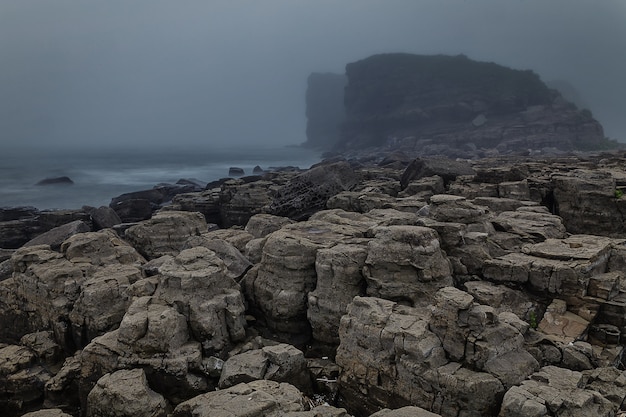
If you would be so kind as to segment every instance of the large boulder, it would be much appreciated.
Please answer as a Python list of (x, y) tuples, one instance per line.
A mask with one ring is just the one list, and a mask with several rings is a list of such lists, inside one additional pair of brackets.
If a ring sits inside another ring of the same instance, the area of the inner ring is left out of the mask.
[(97, 383), (88, 395), (86, 417), (167, 417), (169, 405), (161, 395), (151, 389), (148, 385), (145, 373), (142, 369), (119, 370), (111, 374), (105, 374)]
[(174, 410), (172, 417), (207, 417), (219, 415), (237, 417), (251, 416), (280, 417), (288, 415), (287, 413), (306, 410), (306, 402), (302, 393), (290, 384), (266, 380), (260, 380), (247, 383), (242, 383), (222, 390), (206, 393), (193, 398), (178, 405)]
[(197, 236), (207, 231), (207, 224), (203, 214), (196, 212), (168, 211), (162, 211), (154, 215), (150, 220), (146, 220), (126, 230), (125, 235), (126, 239), (141, 253), (148, 259), (153, 259), (165, 255), (176, 255), (181, 249), (186, 240), (191, 236)]
[(14, 272), (13, 277), (2, 282), (1, 291), (7, 295), (0, 302), (0, 318), (6, 331), (3, 337), (19, 339), (25, 334), (43, 330), (52, 330), (57, 341), (67, 353), (86, 345), (90, 339), (115, 328), (121, 320), (131, 297), (127, 290), (135, 282), (141, 278), (140, 265), (146, 261), (129, 245), (122, 241), (111, 229), (98, 232), (80, 233), (69, 238), (61, 246), (61, 253), (50, 250), (48, 245), (24, 247), (15, 252), (11, 260)]
[[(272, 330), (297, 339), (290, 342), (297, 345), (308, 340), (310, 333), (310, 326), (306, 318), (307, 310), (307, 294), (315, 289), (317, 280), (315, 265), (318, 250), (330, 247), (347, 240), (363, 237), (366, 229), (364, 220), (353, 222), (344, 218), (345, 225), (323, 220), (311, 220), (287, 225), (269, 235), (263, 247), (261, 261), (258, 266), (250, 270), (245, 279), (245, 293), (252, 309)], [(369, 219), (368, 225), (374, 223)]]
[(430, 314), (428, 309), (403, 306), (388, 300), (356, 297), (348, 309), (348, 314), (341, 319), (340, 336), (341, 342), (336, 357), (337, 363), (342, 369), (339, 381), (339, 393), (346, 405), (357, 413), (368, 415), (384, 407), (394, 408), (411, 404), (447, 416), (465, 415), (478, 417), (497, 413), (500, 398), (504, 391), (503, 384), (494, 376), (486, 372), (478, 372), (462, 366), (459, 362), (450, 362), (445, 349), (439, 337), (429, 329)]
[[(520, 385), (511, 387), (504, 396), (499, 417), (524, 417), (533, 416), (540, 417), (557, 415), (577, 417), (590, 416), (606, 417), (613, 416), (619, 409), (626, 394), (622, 382), (616, 398), (605, 391), (596, 391), (593, 381), (590, 385), (582, 373), (552, 366), (545, 366)], [(620, 402), (616, 404), (603, 395), (610, 395), (612, 399)], [(625, 377), (621, 376), (621, 381)]]
[(363, 273), (367, 282), (367, 292), (368, 296), (383, 298), (412, 305), (426, 305), (430, 303), (436, 291), (443, 287), (452, 285), (451, 265), (441, 249), (438, 235), (433, 229), (417, 226), (381, 226), (373, 228), (371, 232), (374, 238), (368, 243), (368, 251)]
[(359, 182), (360, 178), (347, 162), (334, 162), (336, 163), (322, 164), (292, 178), (275, 192), (271, 202), (264, 210), (268, 213), (297, 220), (302, 220), (307, 218), (317, 211), (324, 209), (329, 198), (341, 192), (350, 190)]
[(417, 158), (410, 163), (403, 173), (400, 179), (401, 188), (405, 190), (412, 181), (421, 179), (426, 177), (437, 176), (443, 179), (444, 184), (448, 184), (460, 176), (471, 175), (476, 174), (468, 162), (441, 158)]

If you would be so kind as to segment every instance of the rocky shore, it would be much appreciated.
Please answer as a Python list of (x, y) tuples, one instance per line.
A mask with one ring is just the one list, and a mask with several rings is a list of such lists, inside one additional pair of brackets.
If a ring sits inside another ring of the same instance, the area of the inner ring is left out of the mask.
[(625, 408), (626, 374), (622, 358), (626, 333), (626, 170), (625, 151), (597, 154), (573, 154), (550, 157), (514, 156), (468, 160), (421, 158), (397, 152), (353, 159), (333, 158), (305, 170), (281, 170), (214, 182), (203, 189), (196, 184), (161, 185), (153, 189), (114, 198), (109, 207), (56, 211), (16, 208), (0, 208), (0, 413), (4, 416), (55, 417), (80, 416), (164, 416), (419, 417), (616, 416)]

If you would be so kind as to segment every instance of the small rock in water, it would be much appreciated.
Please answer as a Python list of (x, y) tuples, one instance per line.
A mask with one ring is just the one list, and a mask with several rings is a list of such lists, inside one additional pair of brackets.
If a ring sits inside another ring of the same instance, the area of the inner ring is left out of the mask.
[(230, 167), (229, 170), (229, 176), (241, 176), (245, 175), (245, 171), (241, 168), (237, 167)]
[(253, 174), (263, 174), (265, 171), (258, 165), (253, 168)]
[(36, 185), (58, 185), (56, 184), (67, 185), (74, 184), (74, 183), (69, 177), (65, 176), (60, 176), (62, 177), (56, 177), (46, 178), (36, 183)]

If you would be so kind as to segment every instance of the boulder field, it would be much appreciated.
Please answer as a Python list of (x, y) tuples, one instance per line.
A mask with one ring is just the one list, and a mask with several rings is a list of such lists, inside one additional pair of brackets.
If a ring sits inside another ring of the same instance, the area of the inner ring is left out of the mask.
[(622, 358), (626, 336), (626, 196), (625, 152), (537, 158), (515, 156), (466, 161), (382, 155), (361, 160), (332, 159), (304, 171), (283, 171), (220, 181), (203, 190), (174, 193), (136, 217), (129, 203), (117, 212), (118, 198), (108, 207), (55, 212), (24, 208), (0, 209), (0, 414), (9, 417), (147, 416), (440, 417), (615, 416), (625, 409), (626, 375)]

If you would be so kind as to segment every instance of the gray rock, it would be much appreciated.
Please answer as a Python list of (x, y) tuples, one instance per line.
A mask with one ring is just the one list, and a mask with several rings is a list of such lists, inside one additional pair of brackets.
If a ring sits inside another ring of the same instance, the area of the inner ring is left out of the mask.
[(245, 227), (245, 231), (249, 233), (256, 238), (263, 238), (273, 232), (278, 230), (284, 226), (293, 223), (289, 218), (267, 214), (256, 214), (249, 219)]
[(102, 376), (88, 395), (87, 402), (86, 417), (167, 417), (169, 406), (166, 400), (162, 396), (151, 389), (148, 385), (145, 373), (142, 369), (134, 369), (130, 370), (122, 370)]
[(222, 390), (206, 393), (193, 398), (178, 405), (174, 410), (172, 417), (205, 417), (222, 416), (239, 417), (250, 416), (281, 417), (290, 412), (302, 411), (306, 409), (304, 397), (296, 388), (288, 384), (265, 380), (239, 384)]
[(276, 191), (272, 202), (264, 209), (266, 213), (287, 217), (297, 220), (302, 220), (307, 218), (317, 211), (324, 209), (329, 198), (343, 191), (349, 191), (361, 180), (347, 162), (338, 162), (336, 163), (320, 165), (294, 177), (286, 184)]
[(203, 215), (199, 213), (172, 211), (163, 211), (154, 215), (150, 220), (146, 220), (126, 230), (125, 237), (134, 247), (148, 259), (153, 259), (165, 255), (176, 255), (181, 249), (187, 239), (191, 236), (196, 236), (207, 231), (207, 224)]
[(315, 268), (317, 275), (317, 284), (314, 291), (308, 293), (307, 316), (312, 328), (312, 335), (315, 340), (329, 344), (339, 345), (339, 337), (338, 330), (341, 317), (347, 312), (347, 306), (356, 295), (365, 296), (365, 278), (362, 272), (367, 256), (367, 249), (366, 245), (348, 244), (339, 244), (330, 248), (320, 249), (316, 254)]
[(71, 415), (64, 412), (60, 409), (43, 409), (41, 410), (35, 411), (27, 413), (22, 415), (22, 417), (71, 417)]
[(510, 388), (504, 396), (499, 416), (504, 417), (522, 417), (535, 416), (539, 417), (551, 415), (586, 416), (601, 416), (608, 417), (613, 415), (619, 407), (614, 404), (600, 393), (585, 386), (583, 375), (578, 372), (552, 366), (545, 366), (520, 385)]
[(470, 164), (464, 161), (458, 161), (450, 159), (438, 158), (417, 158), (405, 169), (400, 180), (402, 190), (406, 189), (410, 182), (426, 177), (436, 175), (442, 178), (446, 184), (454, 180), (459, 176), (468, 175), (472, 175), (475, 173)]
[(32, 239), (24, 244), (24, 246), (49, 245), (54, 250), (59, 250), (62, 243), (69, 237), (79, 233), (91, 232), (91, 226), (80, 219), (75, 221), (54, 228)]
[(380, 226), (372, 229), (373, 238), (368, 245), (368, 253), (363, 272), (367, 282), (367, 295), (407, 303), (411, 305), (428, 305), (433, 297), (435, 292), (441, 288), (452, 284), (451, 268), (450, 263), (441, 249), (437, 233), (433, 229), (417, 226)]

